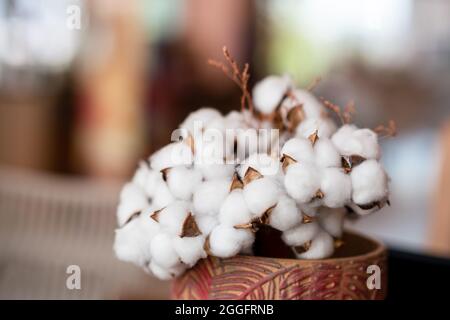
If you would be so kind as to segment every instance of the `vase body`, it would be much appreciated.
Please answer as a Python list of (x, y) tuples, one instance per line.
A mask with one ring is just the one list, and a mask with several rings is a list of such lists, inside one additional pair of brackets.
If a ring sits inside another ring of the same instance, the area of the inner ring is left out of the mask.
[(304, 260), (249, 256), (238, 256), (226, 259), (211, 257), (199, 261), (196, 265), (174, 281), (172, 289), (172, 298), (177, 299), (208, 299), (291, 300), (363, 300), (384, 299), (386, 294), (387, 278), (387, 256), (385, 248), (381, 243), (360, 235), (347, 232), (344, 236), (344, 246), (350, 249), (337, 250), (332, 258), (320, 260)]

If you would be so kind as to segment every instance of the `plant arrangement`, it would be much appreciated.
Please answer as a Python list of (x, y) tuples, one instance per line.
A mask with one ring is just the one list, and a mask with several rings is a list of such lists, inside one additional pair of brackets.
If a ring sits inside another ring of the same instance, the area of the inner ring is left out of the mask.
[[(344, 220), (349, 217), (369, 214), (389, 203), (388, 177), (380, 161), (381, 154), (378, 139), (395, 134), (395, 122), (372, 129), (358, 127), (352, 123), (352, 116), (355, 111), (353, 104), (341, 107), (324, 99), (318, 99), (311, 93), (316, 82), (306, 89), (297, 88), (289, 76), (268, 76), (256, 84), (251, 93), (247, 85), (250, 77), (248, 63), (241, 69), (224, 47), (224, 54), (227, 64), (210, 60), (210, 64), (223, 72), (242, 89), (241, 110), (223, 115), (213, 108), (202, 108), (190, 114), (173, 134), (172, 142), (141, 162), (132, 180), (123, 187), (117, 212), (118, 226), (114, 246), (117, 258), (136, 264), (160, 279), (169, 279), (179, 276), (205, 257), (229, 258), (240, 254), (252, 256), (255, 237), (262, 228), (277, 230), (283, 242), (297, 259), (320, 259), (331, 257), (336, 247), (347, 245), (341, 241)], [(339, 127), (333, 117), (339, 120)]]

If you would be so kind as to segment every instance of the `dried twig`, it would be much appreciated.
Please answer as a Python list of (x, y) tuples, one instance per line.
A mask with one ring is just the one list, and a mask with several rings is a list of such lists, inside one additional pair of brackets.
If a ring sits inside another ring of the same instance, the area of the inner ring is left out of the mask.
[(306, 91), (310, 91), (310, 92), (314, 90), (321, 81), (323, 79), (320, 77), (316, 77), (308, 86), (306, 89), (308, 90)]
[(379, 125), (372, 130), (380, 135), (381, 135), (380, 138), (395, 137), (397, 133), (397, 126), (394, 120), (390, 120), (387, 126), (383, 125)]
[(231, 70), (221, 62), (216, 61), (211, 59), (208, 60), (208, 64), (215, 67), (219, 69), (228, 77), (234, 82), (238, 85), (242, 92), (241, 101), (241, 109), (245, 111), (245, 105), (247, 102), (247, 106), (250, 111), (253, 112), (253, 103), (248, 88), (248, 82), (250, 77), (249, 70), (249, 65), (247, 62), (244, 66), (242, 72), (234, 59), (229, 52), (226, 46), (223, 46), (223, 52), (224, 56), (230, 66)]
[(353, 101), (351, 101), (343, 108), (342, 108), (338, 105), (331, 102), (321, 97), (320, 99), (324, 105), (326, 107), (335, 113), (336, 113), (342, 123), (343, 124), (347, 124), (352, 122), (352, 118), (355, 112), (356, 112), (355, 105)]

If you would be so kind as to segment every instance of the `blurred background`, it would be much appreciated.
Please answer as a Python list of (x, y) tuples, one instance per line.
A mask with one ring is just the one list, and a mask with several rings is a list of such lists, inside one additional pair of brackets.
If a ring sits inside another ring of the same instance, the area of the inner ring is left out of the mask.
[[(380, 238), (392, 248), (428, 255), (450, 257), (450, 21), (450, 2), (445, 0), (345, 0), (337, 2), (330, 0), (212, 0), (1, 0), (0, 5), (0, 298), (115, 299), (168, 297), (170, 284), (154, 280), (136, 267), (116, 260), (112, 250), (115, 224), (115, 209), (121, 184), (130, 177), (138, 161), (170, 141), (170, 133), (188, 113), (202, 106), (214, 106), (225, 112), (239, 107), (239, 90), (219, 72), (206, 64), (208, 58), (221, 59), (221, 47), (226, 44), (238, 62), (250, 62), (253, 83), (270, 73), (291, 73), (299, 86), (306, 86), (319, 75), (323, 79), (314, 92), (340, 105), (354, 99), (357, 109), (355, 121), (360, 126), (374, 127), (391, 119), (397, 121), (399, 136), (382, 141), (383, 161), (392, 179), (391, 207), (363, 219), (349, 223), (349, 227)], [(82, 290), (67, 290), (66, 285), (66, 267), (72, 264), (80, 265), (82, 272)]]

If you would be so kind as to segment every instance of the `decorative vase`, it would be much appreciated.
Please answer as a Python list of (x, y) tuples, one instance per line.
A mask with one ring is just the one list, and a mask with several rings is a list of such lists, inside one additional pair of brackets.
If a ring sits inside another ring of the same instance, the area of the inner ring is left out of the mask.
[[(198, 262), (194, 267), (187, 271), (173, 282), (172, 295), (173, 299), (231, 299), (270, 300), (372, 300), (384, 299), (386, 294), (387, 278), (387, 256), (385, 247), (378, 241), (353, 232), (345, 232), (342, 239), (344, 243), (331, 258), (320, 260), (304, 260), (255, 256), (237, 256), (232, 258), (224, 259), (209, 257)], [(368, 285), (368, 280), (378, 276), (378, 288)], [(373, 265), (377, 267), (368, 268)]]

